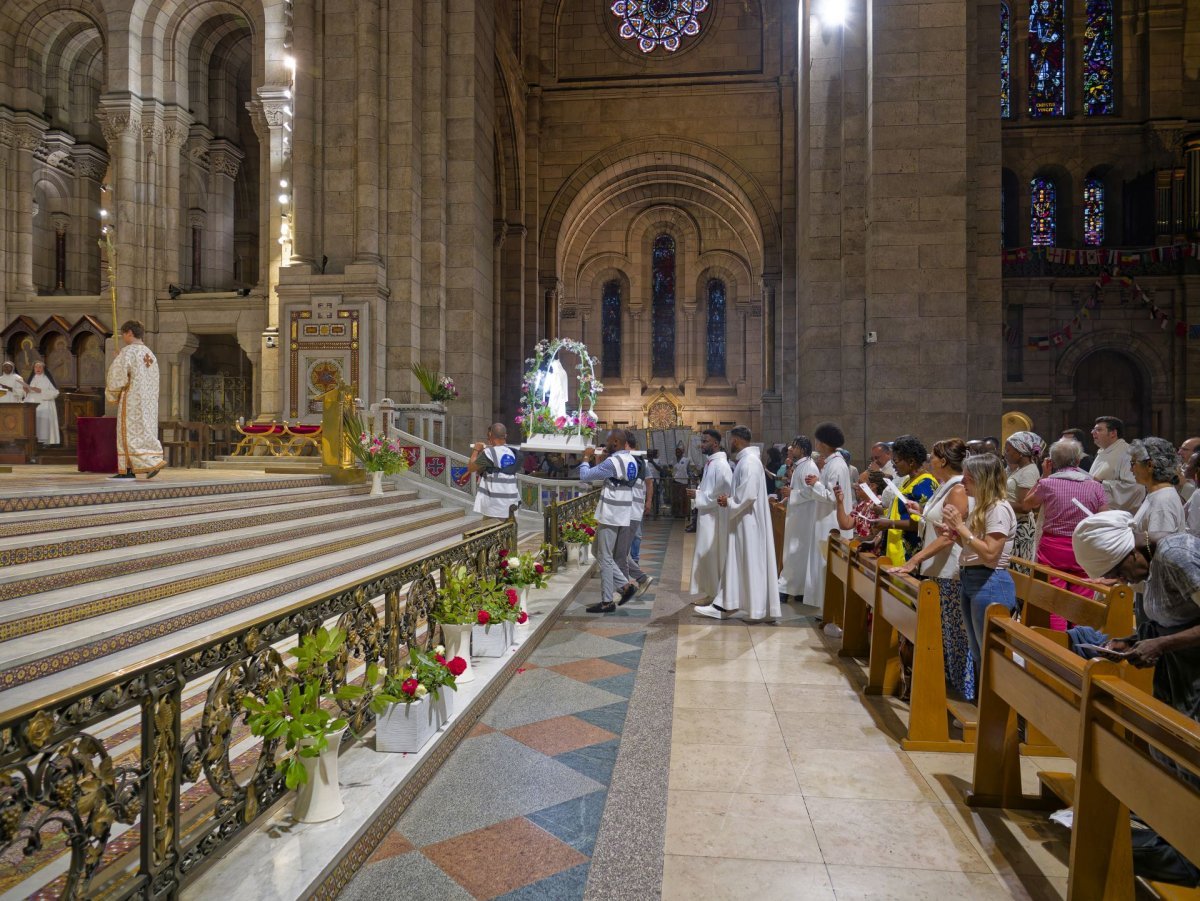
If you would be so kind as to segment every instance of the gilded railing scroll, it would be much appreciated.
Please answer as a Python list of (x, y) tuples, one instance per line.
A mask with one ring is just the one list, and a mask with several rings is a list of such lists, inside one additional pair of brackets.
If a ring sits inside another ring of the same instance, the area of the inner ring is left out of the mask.
[[(462, 564), (484, 577), (498, 574), (499, 550), (517, 546), (513, 521), (475, 532), (460, 542), (374, 576), (272, 612), (179, 648), (174, 652), (0, 714), (0, 859), (10, 862), (18, 849), (25, 864), (20, 881), (47, 872), (42, 897), (167, 899), (177, 897), (199, 871), (288, 792), (274, 769), (275, 743), (250, 736), (241, 699), (260, 698), (293, 677), (285, 662), (287, 648), (323, 625), (336, 625), (348, 634), (345, 652), (329, 666), (328, 683), (333, 689), (359, 678), (368, 662), (395, 664), (412, 644), (432, 645), (439, 639), (426, 625), (442, 572)], [(342, 742), (349, 747), (373, 724), (369, 693), (360, 700), (339, 702), (351, 724)], [(0, 882), (0, 894), (17, 884)]]
[(554, 549), (551, 562), (552, 572), (560, 567), (565, 556), (566, 549), (562, 534), (563, 525), (587, 513), (595, 511), (600, 494), (600, 490), (592, 490), (566, 500), (556, 501), (547, 505), (544, 511), (544, 544)]

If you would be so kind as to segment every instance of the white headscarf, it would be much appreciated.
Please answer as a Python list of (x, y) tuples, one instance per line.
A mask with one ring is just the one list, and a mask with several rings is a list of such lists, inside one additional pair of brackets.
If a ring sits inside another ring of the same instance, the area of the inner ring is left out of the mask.
[(1106, 576), (1135, 549), (1135, 537), (1132, 527), (1133, 514), (1120, 510), (1112, 510), (1091, 515), (1083, 520), (1076, 526), (1072, 538), (1073, 549), (1077, 562), (1090, 578), (1101, 578)]

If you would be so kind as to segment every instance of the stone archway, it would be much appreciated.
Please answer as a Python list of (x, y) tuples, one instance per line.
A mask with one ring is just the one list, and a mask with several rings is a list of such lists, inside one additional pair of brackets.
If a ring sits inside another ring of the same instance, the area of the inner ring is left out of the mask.
[(1097, 417), (1107, 415), (1123, 419), (1128, 437), (1144, 435), (1150, 426), (1150, 395), (1146, 378), (1136, 360), (1131, 356), (1119, 350), (1107, 348), (1097, 350), (1086, 356), (1079, 364), (1073, 376), (1074, 392), (1074, 404), (1071, 415), (1071, 425), (1087, 430)]

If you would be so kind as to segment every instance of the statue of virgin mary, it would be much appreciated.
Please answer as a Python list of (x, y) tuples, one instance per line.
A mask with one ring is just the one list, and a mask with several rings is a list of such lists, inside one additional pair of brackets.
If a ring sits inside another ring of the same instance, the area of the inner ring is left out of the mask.
[(566, 416), (568, 393), (568, 375), (556, 356), (543, 372), (541, 377), (540, 388), (542, 398), (554, 418)]

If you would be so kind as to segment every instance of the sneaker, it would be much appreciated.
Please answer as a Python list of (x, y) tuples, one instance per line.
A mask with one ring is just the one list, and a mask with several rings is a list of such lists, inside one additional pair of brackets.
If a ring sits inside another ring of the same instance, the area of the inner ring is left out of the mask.
[(609, 602), (600, 602), (589, 606), (585, 608), (587, 613), (605, 613), (614, 612), (616, 609), (616, 605), (611, 601)]
[(654, 581), (653, 577), (647, 574), (638, 584), (636, 595), (640, 597), (640, 596), (644, 595)]
[(688, 533), (695, 533), (696, 531), (696, 526), (692, 526), (688, 525), (690, 526), (685, 527), (685, 532)]
[(823, 628), (824, 635), (834, 638), (842, 638), (843, 631), (840, 627), (833, 623), (827, 623)]
[(618, 606), (622, 606), (631, 600), (638, 592), (638, 584), (635, 582), (631, 582), (622, 589), (618, 601), (616, 602)]
[(694, 608), (693, 612), (699, 615), (722, 620), (728, 619), (734, 615), (733, 611), (728, 611), (711, 604), (710, 605)]

